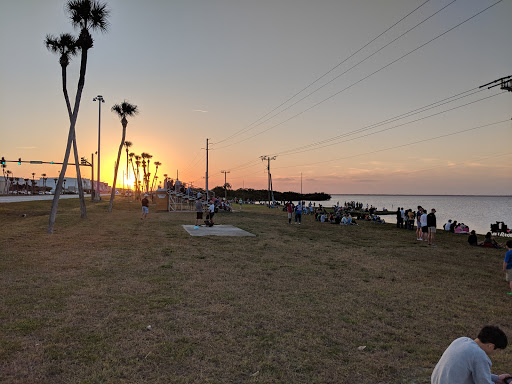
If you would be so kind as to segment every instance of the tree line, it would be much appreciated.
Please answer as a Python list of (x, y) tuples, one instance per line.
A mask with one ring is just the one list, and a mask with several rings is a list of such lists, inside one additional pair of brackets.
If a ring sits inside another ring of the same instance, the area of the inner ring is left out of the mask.
[[(297, 201), (301, 200), (314, 201), (325, 201), (331, 199), (331, 195), (323, 192), (319, 192), (304, 194), (289, 191), (287, 192), (280, 192), (274, 191), (273, 193), (275, 201)], [(268, 190), (263, 189), (257, 190), (250, 188), (240, 188), (236, 190), (227, 189), (227, 198), (232, 199), (236, 198), (245, 200), (264, 201), (268, 200)], [(224, 197), (225, 193), (225, 189), (221, 186), (218, 186), (212, 189), (217, 197)]]

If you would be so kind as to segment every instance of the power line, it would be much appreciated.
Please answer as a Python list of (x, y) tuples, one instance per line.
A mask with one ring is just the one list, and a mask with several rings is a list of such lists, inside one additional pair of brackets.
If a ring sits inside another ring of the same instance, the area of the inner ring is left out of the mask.
[[(274, 153), (271, 155), (290, 155), (319, 149), (357, 139), (386, 131), (429, 118), (438, 115), (460, 108), (506, 93), (502, 92), (455, 107), (443, 110), (443, 111), (401, 124), (383, 129), (372, 133), (347, 140), (332, 142), (351, 135), (365, 131), (418, 114), (426, 111), (475, 94), (484, 91), (478, 87), (457, 94), (402, 114), (365, 127), (354, 130), (331, 138), (307, 145), (290, 149), (285, 151)], [(231, 170), (240, 170), (252, 167), (260, 163), (258, 160), (252, 160), (231, 168)], [(314, 149), (310, 147), (315, 146)], [(327, 144), (321, 146), (321, 144)]]
[(450, 32), (469, 21), (503, 1), (504, 0), (499, 0), (488, 7), (468, 18), (451, 28), (426, 42), (421, 45), (389, 63), (377, 70), (357, 81), (339, 91), (304, 110), (258, 133), (234, 143), (218, 148), (216, 149), (222, 149), (249, 140), (283, 124), (299, 116), (336, 96), (369, 78), (413, 53)]
[(476, 127), (466, 129), (459, 131), (430, 138), (424, 139), (417, 141), (386, 148), (377, 150), (343, 157), (339, 158), (312, 163), (303, 164), (290, 166), (276, 167), (276, 169), (280, 169), (296, 167), (301, 167), (307, 165), (313, 165), (322, 164), (334, 161), (344, 160), (355, 157), (378, 153), (390, 150), (404, 147), (421, 143), (455, 135), (472, 131), (495, 125), (501, 124), (506, 122), (510, 122), (510, 118), (506, 120), (504, 120), (483, 125)]
[(249, 130), (252, 126), (290, 101), (307, 89), (322, 79), (326, 76), (365, 48), (386, 33), (424, 5), (431, 0), (427, 0), (423, 2), (423, 3), (391, 26), (360, 48), (355, 52), (333, 67), (328, 71), (319, 77), (304, 88), (283, 102), (272, 110), (255, 121), (248, 126), (236, 132), (228, 137), (213, 144), (218, 144), (228, 140), (235, 136), (237, 136)]
[[(290, 155), (315, 150), (342, 143), (366, 137), (386, 131), (404, 126), (413, 123), (435, 116), (461, 108), (505, 93), (507, 92), (502, 92), (497, 94), (485, 97), (462, 105), (448, 109), (414, 120), (405, 123), (382, 129), (377, 131), (353, 138), (332, 143), (323, 145), (318, 147), (301, 150), (285, 153), (279, 153), (279, 155)], [(336, 139), (338, 139), (368, 130), (374, 128), (361, 128), (361, 129), (346, 133), (346, 134), (338, 136)]]

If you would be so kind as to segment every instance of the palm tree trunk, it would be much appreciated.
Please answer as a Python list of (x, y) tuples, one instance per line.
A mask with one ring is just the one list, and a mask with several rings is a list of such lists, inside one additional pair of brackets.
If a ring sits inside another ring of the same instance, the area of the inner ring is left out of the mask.
[(118, 153), (117, 160), (115, 167), (115, 170), (113, 183), (110, 200), (108, 210), (109, 213), (112, 212), (113, 203), (115, 196), (115, 195), (117, 176), (122, 150), (124, 144), (126, 133), (127, 120), (123, 118), (122, 122), (123, 128), (122, 134), (122, 138)]
[(82, 92), (84, 87), (88, 52), (86, 48), (82, 48), (80, 73), (73, 112), (71, 118), (67, 144), (62, 166), (58, 181), (55, 190), (55, 194), (52, 203), (49, 219), (49, 224), (47, 232), (49, 234), (53, 234), (54, 225), (55, 223), (59, 200), (68, 163), (72, 142), (75, 135), (75, 127), (79, 109)]
[[(87, 215), (84, 194), (81, 176), (80, 165), (78, 158), (78, 151), (76, 141), (76, 132), (73, 137), (73, 144), (74, 156), (76, 167), (77, 181), (79, 193), (79, 197), (81, 214), (81, 218), (86, 219)], [(62, 85), (64, 97), (65, 99), (69, 117), (71, 122), (72, 112), (69, 98), (67, 90), (67, 75), (66, 66), (62, 65)]]

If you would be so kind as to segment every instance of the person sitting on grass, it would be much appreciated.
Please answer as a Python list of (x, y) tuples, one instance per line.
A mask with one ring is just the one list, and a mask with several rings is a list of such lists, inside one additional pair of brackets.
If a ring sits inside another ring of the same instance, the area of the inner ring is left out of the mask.
[(443, 354), (433, 371), (431, 378), (431, 384), (450, 384), (454, 383), (465, 384), (489, 384), (496, 383), (503, 384), (507, 378), (512, 377), (508, 374), (503, 374), (499, 376), (491, 374), (491, 369), (492, 363), (489, 357), (498, 351), (506, 348), (508, 343), (507, 337), (501, 329), (495, 326), (485, 326), (479, 333), (477, 338), (473, 340), (467, 337), (462, 337), (453, 341)]
[(482, 245), (485, 247), (491, 248), (495, 248), (499, 249), (503, 247), (502, 246), (492, 238), (492, 236), (491, 232), (487, 232), (485, 236), (485, 238)]
[(505, 272), (506, 276), (506, 281), (509, 282), (510, 288), (511, 291), (506, 294), (512, 296), (512, 240), (508, 240), (506, 243), (507, 251), (505, 255), (504, 261), (503, 264), (503, 271)]
[(352, 218), (347, 212), (342, 219), (342, 220), (341, 224), (344, 225), (352, 225)]
[(468, 240), (469, 245), (474, 246), (479, 246), (483, 244), (481, 243), (479, 243), (478, 240), (475, 230), (472, 230), (469, 236), (468, 235)]

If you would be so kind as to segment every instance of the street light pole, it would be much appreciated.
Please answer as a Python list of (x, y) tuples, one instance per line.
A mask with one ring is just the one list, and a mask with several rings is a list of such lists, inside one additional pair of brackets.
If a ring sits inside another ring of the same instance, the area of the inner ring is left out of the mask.
[(100, 191), (100, 143), (101, 121), (101, 104), (105, 102), (105, 101), (101, 95), (99, 95), (92, 100), (94, 101), (98, 101), (99, 109), (98, 131), (98, 142), (97, 163), (97, 187), (96, 191), (95, 200), (101, 200)]

